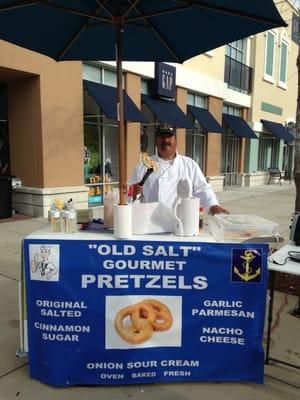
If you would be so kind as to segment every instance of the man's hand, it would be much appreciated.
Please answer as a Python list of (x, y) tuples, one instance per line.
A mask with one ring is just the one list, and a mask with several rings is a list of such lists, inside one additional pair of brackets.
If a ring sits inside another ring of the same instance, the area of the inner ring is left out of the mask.
[(218, 205), (213, 205), (215, 206), (210, 207), (209, 211), (212, 216), (216, 215), (214, 214), (219, 214), (221, 213), (226, 214), (230, 214), (228, 210)]
[(138, 195), (142, 193), (143, 187), (137, 184), (134, 184), (133, 199), (135, 200)]

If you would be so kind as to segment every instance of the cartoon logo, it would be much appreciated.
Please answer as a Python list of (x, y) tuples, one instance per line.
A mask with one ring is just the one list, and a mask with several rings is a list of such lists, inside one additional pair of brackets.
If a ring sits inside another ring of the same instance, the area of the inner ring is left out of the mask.
[(33, 245), (29, 245), (30, 271), (30, 280), (51, 281), (59, 281), (59, 245), (47, 245), (49, 244)]
[(261, 281), (261, 265), (262, 257), (260, 249), (248, 249), (244, 250), (240, 249), (233, 249), (232, 260), (232, 281), (235, 282), (250, 282), (248, 283), (256, 282), (256, 283)]

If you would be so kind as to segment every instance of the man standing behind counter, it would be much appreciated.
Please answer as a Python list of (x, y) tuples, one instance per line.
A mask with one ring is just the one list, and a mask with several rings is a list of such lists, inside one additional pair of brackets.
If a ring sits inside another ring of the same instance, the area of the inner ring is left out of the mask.
[(147, 179), (143, 186), (137, 184), (141, 181), (147, 170), (142, 162), (137, 165), (130, 180), (131, 184), (134, 184), (134, 199), (137, 195), (142, 193), (142, 202), (161, 202), (171, 209), (177, 194), (177, 185), (180, 179), (189, 179), (192, 184), (192, 190), (193, 196), (199, 198), (201, 207), (204, 207), (206, 212), (212, 215), (220, 213), (229, 213), (227, 210), (220, 206), (215, 194), (195, 161), (188, 157), (179, 155), (177, 151), (177, 140), (175, 131), (170, 125), (164, 124), (157, 128), (155, 135), (155, 145), (157, 150), (157, 154), (150, 157), (159, 167), (159, 172), (153, 172)]

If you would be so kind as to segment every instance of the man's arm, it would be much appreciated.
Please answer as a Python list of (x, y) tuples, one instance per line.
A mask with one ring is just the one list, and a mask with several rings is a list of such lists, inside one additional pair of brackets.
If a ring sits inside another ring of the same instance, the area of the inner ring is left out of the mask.
[(138, 195), (142, 193), (142, 186), (141, 186), (138, 184), (142, 179), (146, 171), (146, 169), (143, 163), (139, 163), (134, 169), (131, 177), (129, 181), (129, 186), (133, 185), (133, 200), (135, 200)]

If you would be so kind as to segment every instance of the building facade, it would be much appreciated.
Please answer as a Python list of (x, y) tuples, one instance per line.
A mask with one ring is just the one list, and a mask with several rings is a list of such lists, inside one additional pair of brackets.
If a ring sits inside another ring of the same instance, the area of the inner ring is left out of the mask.
[[(141, 150), (154, 151), (154, 130), (159, 123), (167, 122), (176, 127), (179, 152), (194, 158), (216, 191), (232, 186), (260, 185), (267, 182), (269, 167), (278, 167), (286, 172), (287, 177), (291, 175), (293, 159), (293, 129), (295, 122), (297, 90), (297, 76), (296, 61), (299, 43), (297, 30), (298, 12), (289, 1), (280, 1), (277, 8), (289, 25), (229, 44), (189, 60), (182, 65), (123, 62), (125, 95), (126, 171), (128, 180), (134, 166), (139, 160)], [(9, 173), (22, 179), (22, 187), (13, 192), (13, 206), (18, 212), (36, 216), (46, 216), (53, 200), (57, 198), (63, 201), (72, 198), (77, 208), (102, 207), (106, 191), (118, 185), (118, 154), (117, 127), (114, 89), (116, 85), (115, 63), (103, 62), (56, 62), (46, 57), (10, 44), (0, 41), (0, 87), (1, 135), (8, 143)], [(159, 80), (166, 91), (160, 95), (155, 87)]]

